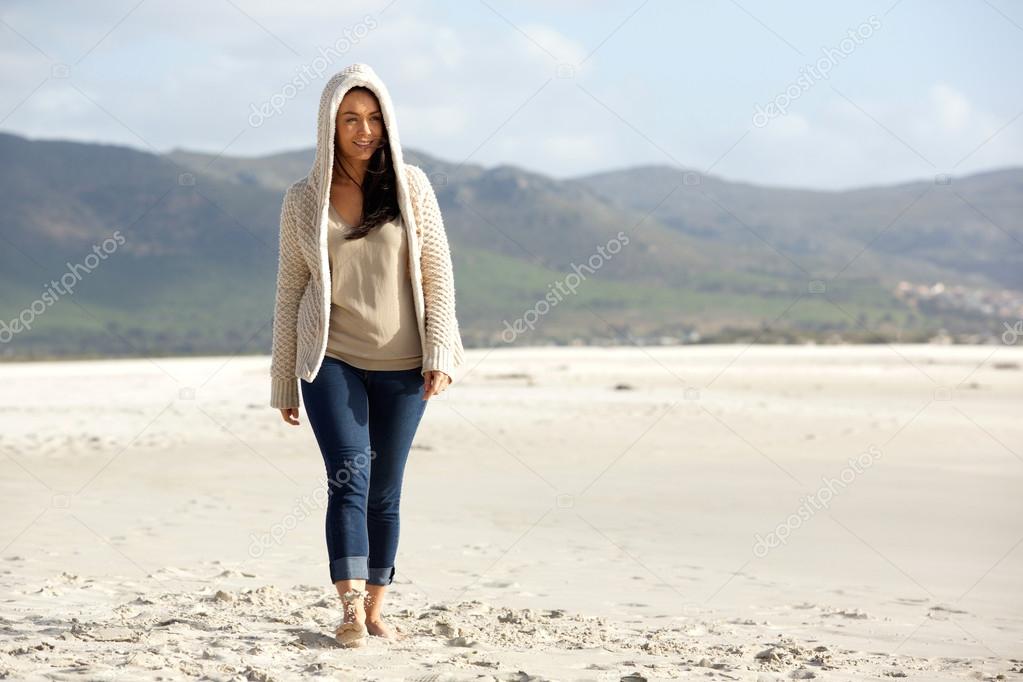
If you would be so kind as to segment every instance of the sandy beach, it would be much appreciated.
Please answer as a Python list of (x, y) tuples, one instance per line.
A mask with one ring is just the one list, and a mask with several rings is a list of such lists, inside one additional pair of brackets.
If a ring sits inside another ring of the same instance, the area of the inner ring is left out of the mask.
[(118, 679), (292, 680), (316, 677), (371, 680), (885, 680), (1023, 680), (1023, 347), (983, 346), (734, 347), (473, 349), (450, 390), (429, 404), (408, 463), (402, 502), (401, 544), (385, 614), (408, 638), (345, 651), (331, 639), (342, 610), (328, 578), (323, 533), (325, 485), (322, 461), (303, 409), (301, 427), (288, 427), (269, 405), (268, 356), (0, 364), (3, 532), (0, 536), (0, 677), (19, 680)]

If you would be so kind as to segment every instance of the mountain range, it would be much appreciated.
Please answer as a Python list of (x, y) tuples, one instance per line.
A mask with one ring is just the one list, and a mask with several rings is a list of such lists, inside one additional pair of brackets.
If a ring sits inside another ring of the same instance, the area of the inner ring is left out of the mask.
[[(689, 168), (647, 165), (560, 180), (510, 165), (491, 167), (451, 162), (406, 148), (406, 159), (428, 172), (441, 205), (454, 260), (459, 318), (466, 347), (555, 343), (664, 343), (742, 340), (766, 342), (922, 340), (939, 334), (990, 339), (1007, 323), (1023, 318), (1023, 168), (1007, 168), (961, 177), (938, 176), (901, 184), (835, 191), (784, 188), (730, 181)], [(310, 170), (313, 148), (250, 159), (176, 150), (161, 155), (119, 145), (32, 139), (0, 132), (0, 186), (6, 204), (0, 218), (0, 358), (269, 353), (282, 190)]]

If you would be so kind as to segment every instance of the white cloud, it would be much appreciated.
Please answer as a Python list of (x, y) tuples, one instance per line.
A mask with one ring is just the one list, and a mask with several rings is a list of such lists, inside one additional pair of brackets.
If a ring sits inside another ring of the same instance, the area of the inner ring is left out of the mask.
[(790, 112), (790, 113), (772, 120), (769, 124), (772, 133), (783, 138), (799, 138), (807, 136), (811, 131), (811, 127), (809, 121), (803, 115)]
[[(845, 188), (916, 180), (942, 173), (964, 174), (1018, 164), (1023, 150), (1023, 126), (1008, 126), (959, 165), (955, 165), (1006, 123), (971, 103), (965, 94), (944, 82), (897, 99), (882, 99), (845, 93), (854, 103), (834, 93), (803, 102), (800, 114), (791, 113), (771, 120), (766, 127), (755, 129), (714, 170), (725, 177), (779, 185), (830, 188)], [(711, 161), (735, 138), (724, 131), (706, 136), (701, 163)]]
[(946, 133), (958, 133), (964, 131), (973, 123), (971, 119), (975, 117), (970, 103), (966, 96), (944, 83), (938, 83), (931, 87), (929, 95), (940, 127)]
[(581, 44), (571, 39), (551, 26), (538, 24), (526, 24), (521, 30), (530, 38), (523, 37), (523, 48), (527, 54), (549, 60), (553, 59), (557, 63), (565, 63), (577, 65), (586, 57), (587, 52)]
[(583, 174), (594, 165), (606, 162), (609, 146), (601, 141), (599, 134), (560, 132), (529, 135), (516, 134), (503, 136), (494, 146), (494, 153), (517, 165), (536, 170), (547, 169), (542, 171), (555, 176), (562, 176), (567, 169), (568, 175)]
[[(469, 111), (462, 107), (446, 105), (413, 105), (402, 107), (398, 114), (399, 126), (403, 139), (414, 137), (418, 139), (425, 139), (441, 137), (454, 137), (466, 130), (469, 123)], [(443, 150), (434, 150), (435, 154), (444, 157)]]
[[(995, 134), (953, 172), (960, 173), (1019, 163), (1023, 152), (1023, 117), (1008, 125), (1014, 112), (995, 113), (976, 84), (943, 80), (879, 94), (889, 84), (874, 80), (834, 83), (858, 105), (851, 105), (823, 82), (798, 100), (794, 109), (760, 129), (750, 129), (749, 118), (735, 102), (744, 97), (741, 64), (735, 81), (723, 85), (695, 78), (697, 69), (663, 75), (666, 62), (643, 63), (645, 52), (622, 52), (622, 33), (570, 78), (556, 78), (558, 63), (578, 64), (605, 33), (588, 31), (575, 21), (519, 21), (515, 28), (482, 5), (473, 5), (471, 17), (450, 15), (452, 7), (414, 0), (398, 0), (380, 16), (381, 3), (368, 0), (340, 5), (298, 0), (284, 4), (263, 0), (226, 4), (144, 2), (104, 39), (103, 35), (135, 5), (137, 0), (64, 6), (57, 22), (50, 7), (24, 1), (5, 4), (4, 19), (55, 59), (72, 62), (103, 38), (91, 54), (71, 71), (71, 81), (51, 80), (14, 110), (51, 70), (46, 58), (12, 33), (0, 48), (6, 78), (0, 84), (0, 115), (15, 110), (2, 127), (34, 137), (76, 137), (142, 147), (137, 137), (70, 87), (75, 84), (158, 149), (181, 147), (217, 152), (246, 126), (251, 106), (281, 92), (297, 71), (371, 13), (379, 23), (261, 128), (248, 130), (227, 153), (250, 155), (312, 145), (319, 94), (329, 75), (355, 60), (373, 65), (388, 84), (398, 107), (403, 141), (440, 157), (486, 164), (511, 163), (559, 177), (642, 163), (669, 163), (662, 149), (686, 165), (705, 168), (719, 159), (748, 129), (749, 133), (713, 170), (723, 176), (756, 182), (821, 187), (841, 187), (916, 179), (947, 170)], [(613, 114), (576, 86), (577, 82), (613, 110)], [(297, 58), (277, 38), (299, 51)]]

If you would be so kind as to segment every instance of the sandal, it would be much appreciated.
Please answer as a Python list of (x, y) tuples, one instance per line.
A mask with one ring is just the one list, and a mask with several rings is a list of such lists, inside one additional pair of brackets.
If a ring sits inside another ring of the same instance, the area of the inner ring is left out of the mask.
[[(342, 622), (335, 631), (335, 639), (342, 646), (348, 648), (360, 647), (366, 645), (368, 631), (363, 623), (355, 622)], [(342, 602), (345, 607), (343, 618), (348, 615), (349, 609), (354, 612), (356, 600), (366, 597), (367, 591), (351, 588), (342, 595)]]

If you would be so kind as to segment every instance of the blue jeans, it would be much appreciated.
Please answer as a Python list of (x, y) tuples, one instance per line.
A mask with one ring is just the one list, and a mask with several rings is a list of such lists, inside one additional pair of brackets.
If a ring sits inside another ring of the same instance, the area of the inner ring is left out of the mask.
[(331, 581), (365, 579), (369, 584), (389, 585), (393, 580), (399, 533), (399, 506), (404, 469), (414, 436), (429, 401), (422, 400), (423, 384), (422, 368), (389, 371), (360, 369), (338, 359), (325, 355), (321, 368), (312, 382), (301, 380), (300, 385), (309, 420), (323, 458), (328, 479), (328, 500), (326, 512), (326, 540)]

